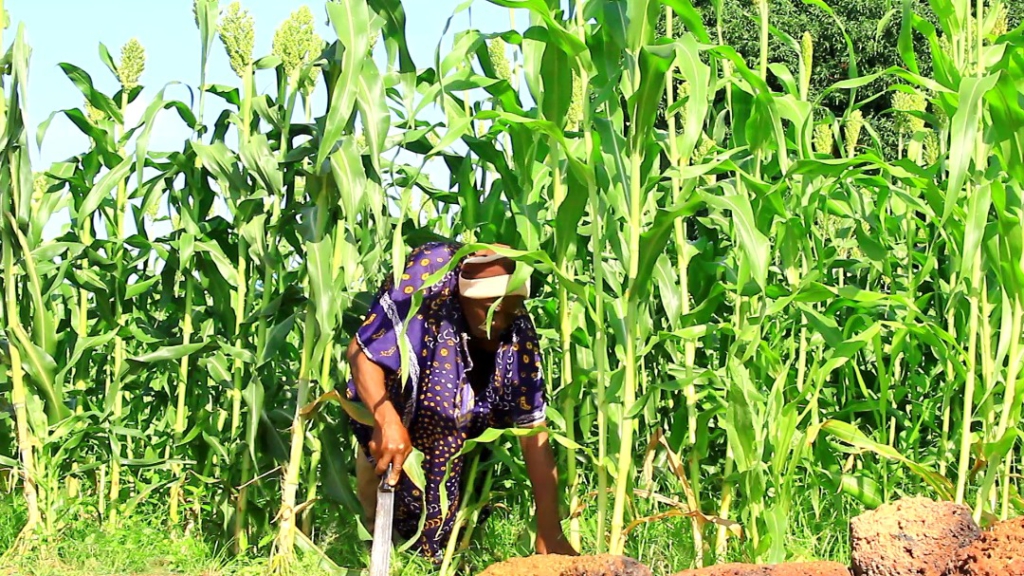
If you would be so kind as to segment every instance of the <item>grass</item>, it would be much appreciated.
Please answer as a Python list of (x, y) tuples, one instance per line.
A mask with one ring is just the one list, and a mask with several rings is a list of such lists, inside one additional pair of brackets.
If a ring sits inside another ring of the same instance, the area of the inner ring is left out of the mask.
[[(255, 576), (264, 572), (268, 558), (250, 554), (234, 555), (216, 538), (199, 531), (188, 534), (165, 529), (166, 513), (153, 505), (121, 520), (119, 528), (107, 529), (87, 514), (66, 519), (67, 525), (54, 540), (23, 556), (8, 559), (0, 565), (0, 576), (161, 576), (175, 574), (191, 576)], [(499, 506), (478, 530), (462, 558), (465, 574), (475, 574), (491, 564), (532, 552), (532, 536), (526, 516), (517, 512), (515, 507)], [(626, 543), (626, 554), (640, 560), (657, 575), (671, 574), (688, 567), (693, 558), (692, 535), (688, 518), (678, 517), (648, 523), (634, 529)], [(798, 558), (848, 562), (849, 552), (846, 525), (852, 509), (814, 511), (809, 497), (800, 500), (801, 509), (793, 516), (798, 521), (787, 544)], [(342, 568), (358, 570), (368, 565), (368, 544), (359, 540), (353, 518), (336, 517), (319, 519), (318, 525), (329, 527), (327, 532), (315, 535), (316, 543), (332, 561)], [(17, 496), (8, 494), (0, 498), (0, 549), (6, 549), (13, 541), (25, 519), (24, 505)], [(407, 576), (433, 573), (430, 567), (423, 559), (405, 554), (396, 554), (393, 574)], [(299, 553), (298, 572), (311, 576), (332, 574), (319, 565), (316, 555)], [(595, 515), (586, 508), (580, 517), (584, 541), (594, 538)], [(637, 515), (653, 514), (659, 511), (645, 501), (637, 499)], [(734, 554), (728, 561), (746, 560)]]

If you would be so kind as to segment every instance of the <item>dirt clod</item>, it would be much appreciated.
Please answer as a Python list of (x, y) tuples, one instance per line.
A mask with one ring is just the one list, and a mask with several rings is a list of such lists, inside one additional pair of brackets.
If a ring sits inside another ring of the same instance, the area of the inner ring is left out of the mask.
[(854, 518), (850, 523), (852, 549), (851, 562), (854, 576), (941, 576), (958, 551), (970, 545), (981, 536), (980, 530), (972, 518), (969, 508), (949, 502), (938, 502), (925, 498), (907, 498), (878, 508)]
[(808, 563), (792, 563), (773, 565), (727, 564), (684, 571), (674, 576), (850, 576), (850, 571), (846, 566), (832, 562), (810, 562)]
[(1024, 517), (994, 524), (990, 530), (983, 532), (980, 538), (967, 547), (959, 551), (951, 564), (946, 576), (1024, 576)]
[(522, 558), (515, 558), (489, 567), (477, 576), (652, 576), (650, 569), (635, 560), (624, 556), (604, 555), (574, 557), (557, 555), (538, 555)]

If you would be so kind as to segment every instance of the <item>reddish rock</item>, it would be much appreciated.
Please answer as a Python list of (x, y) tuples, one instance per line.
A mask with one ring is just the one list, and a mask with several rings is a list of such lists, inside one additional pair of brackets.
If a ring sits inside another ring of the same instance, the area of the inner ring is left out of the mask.
[(832, 562), (810, 562), (808, 563), (792, 563), (773, 565), (727, 564), (684, 571), (674, 576), (850, 576), (850, 571), (846, 566)]
[(980, 530), (972, 518), (969, 508), (949, 502), (938, 502), (925, 498), (908, 498), (883, 506), (854, 518), (850, 524), (852, 550), (851, 559), (853, 576), (942, 576), (950, 562), (960, 550), (970, 545), (980, 537)]
[(990, 530), (983, 532), (979, 539), (957, 553), (956, 557), (950, 564), (947, 576), (1024, 576), (1024, 517), (995, 524)]
[(538, 555), (522, 558), (515, 558), (489, 567), (477, 576), (652, 576), (650, 569), (635, 560), (624, 556), (604, 555), (575, 557), (556, 555)]

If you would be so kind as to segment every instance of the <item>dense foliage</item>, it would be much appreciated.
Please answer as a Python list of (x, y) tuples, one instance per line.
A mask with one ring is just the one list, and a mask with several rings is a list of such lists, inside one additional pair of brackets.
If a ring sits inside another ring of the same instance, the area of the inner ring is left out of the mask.
[[(817, 543), (795, 540), (796, 530), (915, 491), (971, 504), (980, 522), (1020, 513), (1022, 322), (1024, 318), (1024, 111), (1024, 28), (1010, 29), (1000, 2), (978, 9), (964, 0), (936, 0), (893, 13), (878, 44), (864, 40), (875, 3), (851, 0), (837, 13), (822, 2), (756, 1), (750, 8), (730, 1), (715, 15), (685, 0), (591, 0), (559, 11), (543, 0), (489, 0), (530, 14), (527, 32), (460, 30), (451, 50), (434, 58), (410, 54), (401, 0), (343, 0), (321, 5), (338, 38), (325, 41), (313, 32), (314, 11), (300, 8), (275, 34), (272, 55), (253, 55), (254, 22), (240, 3), (195, 0), (195, 22), (203, 48), (201, 97), (187, 104), (145, 84), (145, 44), (133, 41), (105, 59), (121, 90), (107, 95), (76, 65), (61, 64), (84, 106), (57, 111), (90, 137), (91, 147), (51, 166), (30, 166), (23, 97), (31, 63), (23, 29), (16, 30), (2, 61), (0, 196), (2, 264), (0, 463), (8, 489), (23, 493), (27, 523), (12, 552), (47, 546), (73, 513), (116, 528), (141, 505), (166, 506), (169, 529), (207, 532), (243, 551), (270, 555), (275, 572), (290, 568), (297, 548), (316, 554), (319, 535), (334, 521), (354, 524), (353, 442), (337, 390), (347, 378), (344, 350), (384, 275), (399, 272), (411, 247), (433, 238), (459, 239), (468, 251), (496, 241), (534, 272), (532, 312), (543, 339), (551, 424), (566, 489), (567, 533), (585, 552), (627, 550), (650, 522), (685, 524), (693, 553), (673, 567), (738, 558), (771, 561), (817, 554)], [(499, 500), (525, 519), (531, 514), (524, 469), (510, 432), (493, 431), (476, 440), (492, 450), (467, 452), (477, 488), (460, 503), (460, 526), (441, 571), (457, 569), (485, 505)], [(156, 150), (149, 143), (158, 113), (184, 123), (192, 134), (178, 149)], [(238, 79), (207, 78), (206, 62), (224, 50)], [(42, 234), (46, 221), (66, 209), (72, 222), (53, 239)], [(444, 166), (451, 179), (439, 189), (423, 173), (426, 161)], [(857, 73), (838, 56), (848, 44), (865, 64)], [(125, 125), (126, 107), (148, 101), (138, 125)], [(893, 126), (889, 139), (874, 139), (867, 118)], [(329, 97), (320, 111), (309, 97), (319, 85)], [(388, 55), (382, 68), (367, 56), (372, 49)], [(773, 42), (772, 24), (793, 39)]]
[[(876, 74), (894, 66), (905, 67), (899, 48), (903, 3), (895, 0), (847, 0), (830, 6), (835, 16), (834, 20), (804, 0), (777, 0), (771, 2), (771, 27), (768, 49), (773, 66), (784, 65), (792, 74), (797, 70), (801, 56), (796, 44), (806, 32), (813, 38), (813, 50), (816, 72), (811, 78), (809, 93), (813, 99), (823, 95), (822, 103), (829, 113), (841, 118), (851, 103), (849, 91), (827, 91), (832, 85), (851, 76), (850, 63), (855, 62), (857, 75), (864, 76)], [(748, 0), (697, 0), (692, 3), (716, 42), (719, 38), (717, 24), (719, 20), (716, 5), (720, 5), (721, 41), (735, 49), (750, 67), (756, 67), (759, 56), (759, 26), (756, 12)], [(885, 153), (896, 154), (898, 132), (892, 112), (892, 97), (884, 96), (872, 100), (860, 99), (856, 103)], [(912, 40), (921, 75), (931, 75), (931, 58), (927, 36), (915, 33)], [(1024, 3), (1009, 2), (1002, 5), (1007, 29), (1016, 28), (1024, 19)], [(941, 24), (928, 0), (911, 0), (910, 8), (937, 28)], [(875, 94), (887, 89), (894, 80), (886, 76), (866, 85), (858, 91), (863, 94)], [(782, 90), (780, 76), (770, 69), (767, 81), (774, 90)], [(685, 26), (678, 18), (675, 22), (675, 36), (685, 33)], [(855, 48), (855, 58), (851, 59), (844, 31)], [(657, 27), (658, 34), (665, 35), (665, 20), (662, 16)]]

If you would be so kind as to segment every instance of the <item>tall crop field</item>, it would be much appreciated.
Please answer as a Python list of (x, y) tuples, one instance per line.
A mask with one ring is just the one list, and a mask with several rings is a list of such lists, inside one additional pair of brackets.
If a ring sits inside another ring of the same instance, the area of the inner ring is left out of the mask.
[[(622, 553), (650, 526), (671, 521), (686, 527), (690, 553), (676, 568), (735, 558), (772, 562), (813, 554), (813, 546), (794, 537), (803, 527), (911, 493), (968, 503), (980, 522), (1021, 514), (1024, 282), (1024, 28), (1010, 28), (1003, 1), (932, 0), (928, 19), (914, 2), (893, 3), (902, 65), (871, 74), (858, 73), (856, 47), (825, 2), (806, 0), (804, 9), (833, 24), (848, 46), (848, 69), (840, 82), (812, 91), (812, 78), (837, 74), (815, 66), (815, 37), (789, 35), (772, 25), (773, 0), (753, 0), (760, 50), (743, 56), (722, 42), (723, 21), (708, 27), (689, 0), (488, 0), (511, 11), (505, 30), (457, 29), (450, 50), (413, 55), (406, 41), (407, 21), (401, 0), (335, 0), (300, 9), (275, 30), (272, 54), (253, 54), (253, 39), (275, 23), (255, 23), (242, 2), (194, 1), (195, 29), (180, 32), (202, 44), (201, 82), (192, 101), (171, 100), (165, 87), (147, 85), (145, 38), (104, 53), (107, 71), (60, 64), (83, 105), (54, 112), (36, 132), (25, 115), (31, 55), (23, 27), (4, 29), (0, 111), (0, 196), (3, 305), (0, 309), (0, 488), (22, 495), (26, 521), (12, 555), (57, 538), (71, 513), (116, 528), (141, 507), (162, 509), (171, 533), (203, 531), (242, 553), (266, 554), (274, 571), (287, 571), (300, 550), (318, 555), (320, 534), (360, 511), (354, 492), (354, 442), (338, 391), (349, 376), (343, 353), (380, 281), (400, 272), (410, 248), (433, 239), (457, 239), (469, 250), (493, 243), (532, 269), (536, 296), (529, 305), (540, 334), (569, 535), (582, 551)], [(457, 570), (485, 504), (505, 504), (529, 518), (526, 472), (511, 435), (495, 432), (478, 439), (493, 448), (462, 508), (443, 571)], [(58, 115), (88, 136), (90, 147), (50, 166), (31, 166), (29, 151)], [(157, 115), (184, 126), (191, 135), (173, 150), (150, 147)], [(883, 101), (898, 132), (898, 149), (884, 146), (863, 107)], [(206, 62), (227, 53), (235, 78), (209, 78)], [(55, 235), (44, 235), (46, 222), (63, 211), (71, 223)], [(92, 79), (104, 73), (118, 78), (118, 92), (104, 94)], [(838, 94), (851, 104), (838, 116), (821, 102)], [(336, 36), (320, 39), (312, 23), (327, 19)], [(920, 45), (930, 49), (929, 75), (919, 73)], [(142, 101), (139, 123), (126, 121), (127, 106)], [(443, 168), (448, 182), (432, 183), (427, 165)]]

